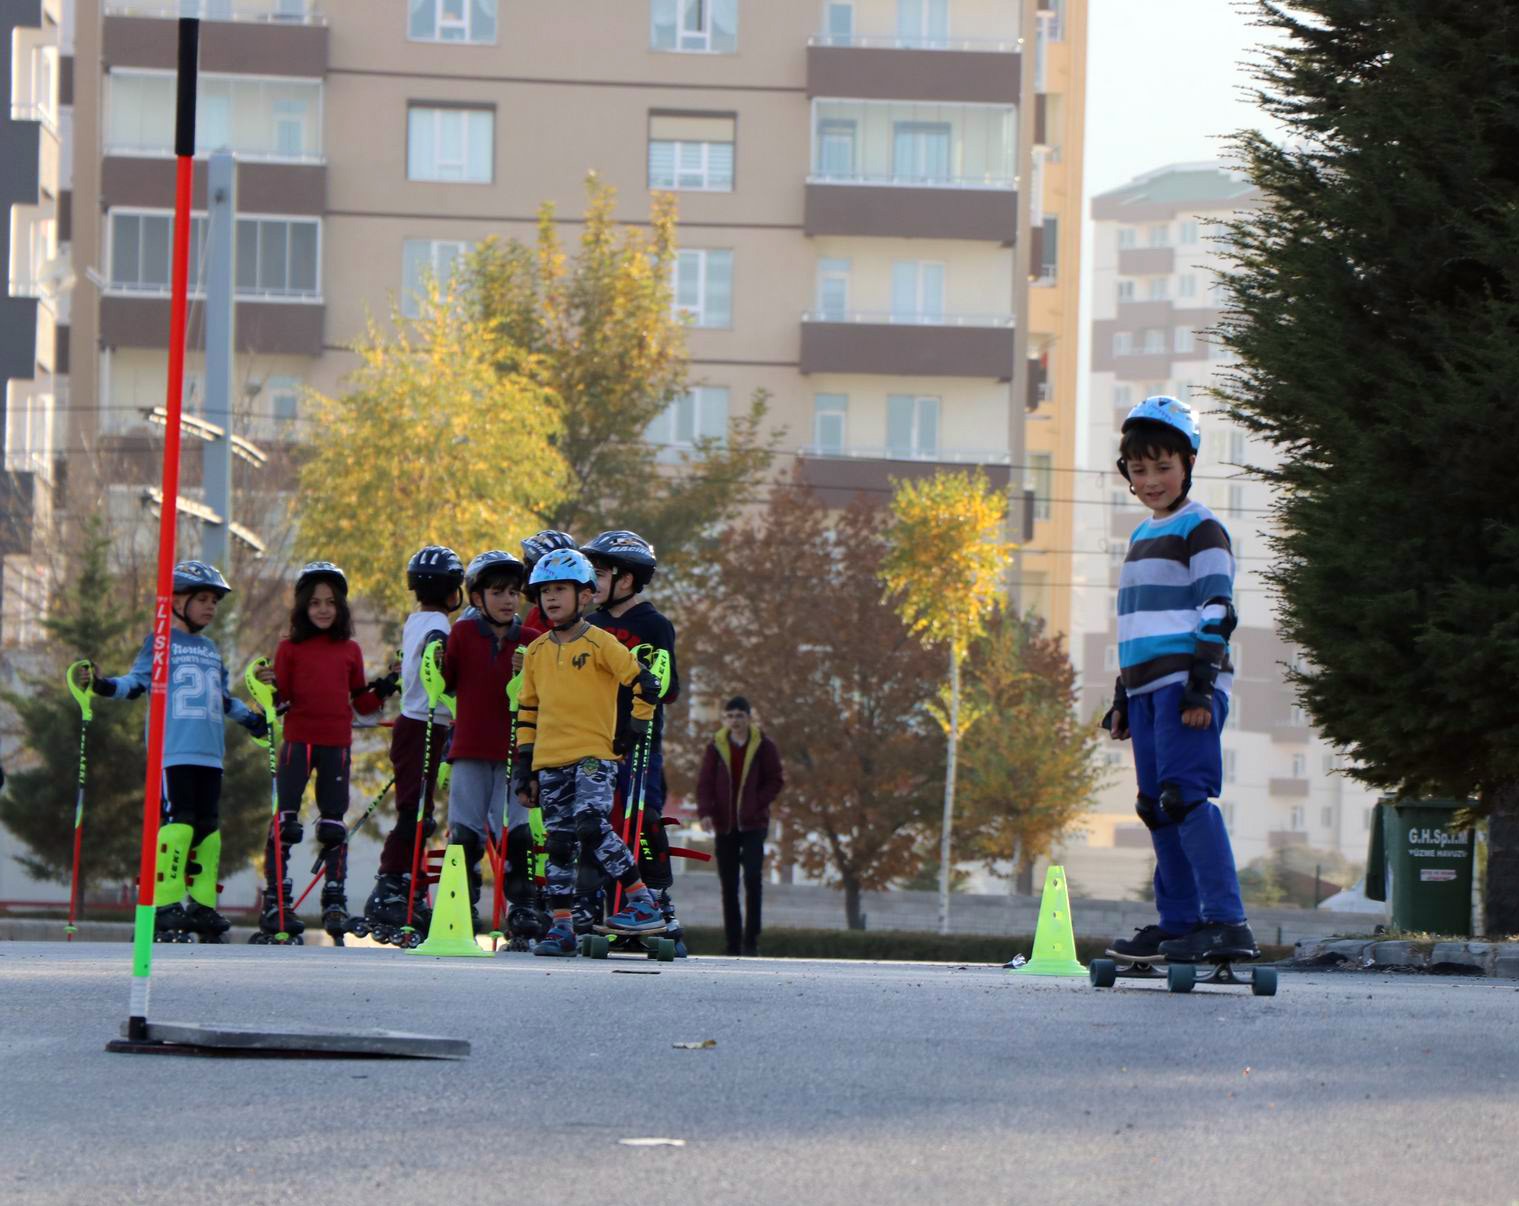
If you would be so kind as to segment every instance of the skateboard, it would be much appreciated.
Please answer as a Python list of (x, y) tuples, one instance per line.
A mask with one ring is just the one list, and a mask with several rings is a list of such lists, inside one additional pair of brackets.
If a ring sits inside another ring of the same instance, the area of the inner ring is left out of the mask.
[(579, 953), (594, 959), (604, 959), (613, 954), (635, 955), (664, 962), (673, 962), (676, 957), (676, 943), (662, 933), (649, 931), (635, 932), (615, 929), (602, 925), (593, 926), (591, 933), (580, 935), (578, 941)]
[(1189, 993), (1196, 984), (1209, 982), (1231, 985), (1249, 985), (1254, 996), (1275, 996), (1277, 991), (1277, 972), (1274, 967), (1260, 966), (1238, 971), (1235, 966), (1259, 960), (1261, 954), (1258, 949), (1221, 948), (1206, 952), (1198, 962), (1167, 961), (1164, 956), (1118, 960), (1107, 958), (1093, 959), (1089, 967), (1089, 978), (1094, 987), (1112, 987), (1119, 976), (1158, 978), (1163, 964), (1168, 991), (1175, 993)]

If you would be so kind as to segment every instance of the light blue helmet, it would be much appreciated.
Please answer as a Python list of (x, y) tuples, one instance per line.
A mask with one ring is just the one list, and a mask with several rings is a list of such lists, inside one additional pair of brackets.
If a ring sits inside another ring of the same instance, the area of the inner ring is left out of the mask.
[(1201, 440), (1201, 431), (1192, 409), (1188, 404), (1174, 397), (1165, 395), (1156, 395), (1147, 398), (1132, 408), (1122, 424), (1121, 432), (1126, 434), (1132, 425), (1142, 422), (1152, 422), (1172, 427), (1187, 437), (1194, 454), (1200, 450)]
[(529, 583), (530, 590), (536, 595), (536, 589), (548, 583), (569, 582), (581, 586), (596, 587), (595, 573), (588, 558), (576, 549), (556, 549), (544, 554), (533, 567)]
[(232, 589), (218, 569), (203, 560), (189, 560), (176, 564), (173, 570), (173, 594), (193, 593), (205, 590), (215, 592), (218, 598), (225, 596)]

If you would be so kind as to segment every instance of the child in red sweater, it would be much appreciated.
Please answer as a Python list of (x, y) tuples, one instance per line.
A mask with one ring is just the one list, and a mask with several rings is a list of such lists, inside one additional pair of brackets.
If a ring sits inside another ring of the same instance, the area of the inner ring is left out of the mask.
[(526, 875), (532, 847), (527, 807), (513, 797), (508, 804), (509, 763), (513, 753), (508, 685), (513, 676), (517, 652), (542, 633), (527, 627), (516, 613), (526, 573), (523, 563), (507, 552), (492, 550), (475, 556), (466, 569), (465, 588), (473, 610), (450, 630), (443, 661), (445, 687), (456, 696), (457, 710), (450, 749), (449, 827), (452, 841), (464, 848), (475, 931), (483, 929), (478, 906), (482, 883), (480, 863), (488, 844), (499, 844), (504, 819), (508, 820), (510, 871), (507, 896), (522, 921), (521, 905), (531, 912), (532, 886)]
[[(387, 677), (366, 683), (361, 648), (352, 638), (352, 623), (347, 601), (347, 580), (342, 570), (331, 562), (319, 561), (306, 564), (297, 576), (289, 636), (278, 644), (271, 677), (284, 715), (284, 740), (279, 754), (276, 780), (278, 799), (278, 833), (282, 846), (282, 863), (289, 875), (290, 848), (303, 838), (298, 810), (308, 781), (315, 772), (318, 810), (316, 833), (325, 865), (325, 881), (321, 898), (324, 928), (340, 945), (348, 917), (345, 892), (347, 844), (344, 817), (347, 810), (353, 713), (371, 714), (380, 710), (385, 699), (396, 691), (399, 668), (393, 665)], [(272, 830), (265, 858), (267, 884), (261, 928), (269, 932), (279, 929), (279, 904), (274, 893), (282, 892), (286, 931), (301, 933), (305, 925), (291, 913), (291, 880), (276, 884)]]

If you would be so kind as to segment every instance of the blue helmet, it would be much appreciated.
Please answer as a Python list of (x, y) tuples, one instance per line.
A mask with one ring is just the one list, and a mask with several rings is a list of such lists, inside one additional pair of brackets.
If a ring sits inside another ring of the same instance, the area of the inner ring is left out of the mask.
[(568, 582), (580, 587), (595, 588), (596, 582), (594, 570), (585, 555), (574, 549), (556, 549), (543, 555), (534, 565), (528, 585), (536, 596), (536, 588), (549, 583)]
[(465, 587), (469, 594), (480, 588), (482, 580), (486, 575), (509, 577), (518, 587), (522, 584), (525, 568), (522, 562), (510, 553), (500, 550), (490, 550), (479, 554), (470, 561), (465, 572)]
[(205, 561), (189, 560), (174, 566), (172, 590), (174, 594), (193, 593), (205, 590), (213, 591), (219, 599), (229, 593), (232, 589), (218, 569)]
[(1147, 398), (1132, 408), (1122, 424), (1121, 432), (1126, 433), (1135, 423), (1148, 422), (1169, 426), (1187, 437), (1194, 454), (1200, 450), (1201, 440), (1201, 431), (1190, 405), (1174, 397), (1165, 395), (1156, 395)]

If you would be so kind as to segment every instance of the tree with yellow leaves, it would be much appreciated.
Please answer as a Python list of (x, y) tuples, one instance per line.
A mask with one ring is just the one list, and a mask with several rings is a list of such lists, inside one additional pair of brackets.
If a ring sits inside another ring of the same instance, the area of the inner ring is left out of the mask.
[(999, 602), (1001, 577), (1014, 546), (1000, 539), (1006, 515), (1005, 501), (992, 490), (983, 472), (959, 471), (897, 484), (891, 506), (893, 519), (887, 534), (890, 550), (879, 576), (910, 631), (928, 647), (943, 646), (949, 653), (948, 689), (937, 717), (948, 738), (939, 873), (939, 930), (948, 933), (950, 900), (952, 834), (958, 741), (976, 718), (975, 711), (962, 715), (961, 668), (971, 643), (983, 634), (988, 617)]
[(308, 554), (342, 564), (353, 590), (395, 621), (409, 609), (404, 570), (409, 555), (423, 544), (440, 543), (455, 548), (465, 560), (486, 548), (509, 547), (563, 501), (570, 489), (568, 466), (554, 443), (561, 431), (561, 410), (527, 353), (508, 347), (488, 323), (465, 315), (454, 291), (441, 292), (434, 282), (420, 299), (421, 314), (411, 321), (394, 314), (392, 331), (372, 321), (355, 350), (361, 359), (348, 391), (334, 398), (315, 394), (314, 440), (301, 472), (300, 544)]

